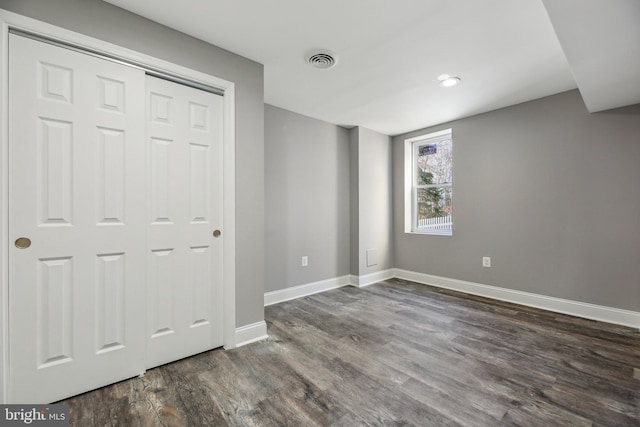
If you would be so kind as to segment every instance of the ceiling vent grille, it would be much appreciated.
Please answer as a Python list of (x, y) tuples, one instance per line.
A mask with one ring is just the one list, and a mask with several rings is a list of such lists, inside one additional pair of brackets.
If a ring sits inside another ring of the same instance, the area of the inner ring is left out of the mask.
[(306, 61), (311, 65), (317, 68), (324, 69), (332, 68), (337, 64), (338, 58), (334, 53), (327, 50), (316, 50), (307, 54)]

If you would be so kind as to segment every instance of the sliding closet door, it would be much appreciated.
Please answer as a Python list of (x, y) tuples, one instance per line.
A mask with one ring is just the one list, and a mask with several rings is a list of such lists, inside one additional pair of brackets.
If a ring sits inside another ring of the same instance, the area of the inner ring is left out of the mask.
[(146, 244), (145, 240), (146, 194), (144, 114), (145, 76), (142, 71), (15, 35), (9, 35), (9, 230), (10, 240), (9, 267), (9, 400), (18, 403), (50, 402), (133, 376), (145, 370), (145, 343), (146, 315), (145, 286)]
[(148, 76), (147, 81), (147, 147), (149, 159), (148, 260), (148, 338), (147, 367), (152, 367), (217, 347), (222, 346), (222, 243), (224, 236), (222, 227), (222, 125), (223, 99), (218, 95)]

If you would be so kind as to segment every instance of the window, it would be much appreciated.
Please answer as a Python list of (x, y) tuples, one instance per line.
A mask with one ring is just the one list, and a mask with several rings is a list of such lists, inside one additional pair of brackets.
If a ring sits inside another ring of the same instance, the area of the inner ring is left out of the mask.
[(405, 140), (405, 232), (429, 234), (452, 235), (453, 216), (452, 201), (453, 197), (452, 140), (451, 129), (412, 138)]

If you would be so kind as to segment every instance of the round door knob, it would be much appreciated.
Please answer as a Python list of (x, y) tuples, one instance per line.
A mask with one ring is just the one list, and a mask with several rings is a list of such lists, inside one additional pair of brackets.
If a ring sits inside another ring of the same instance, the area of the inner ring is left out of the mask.
[(213, 233), (213, 237), (217, 237), (216, 238), (220, 236), (221, 235), (221, 231), (219, 230), (215, 230)]
[(31, 241), (29, 238), (25, 237), (21, 237), (15, 240), (15, 246), (20, 249), (25, 249), (31, 246)]

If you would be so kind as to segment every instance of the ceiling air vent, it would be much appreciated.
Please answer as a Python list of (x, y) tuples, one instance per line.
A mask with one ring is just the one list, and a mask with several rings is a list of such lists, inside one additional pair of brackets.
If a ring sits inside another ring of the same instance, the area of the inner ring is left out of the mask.
[(336, 65), (338, 59), (336, 55), (332, 52), (327, 50), (316, 50), (307, 54), (306, 59), (309, 64), (317, 68), (324, 69), (330, 68)]

